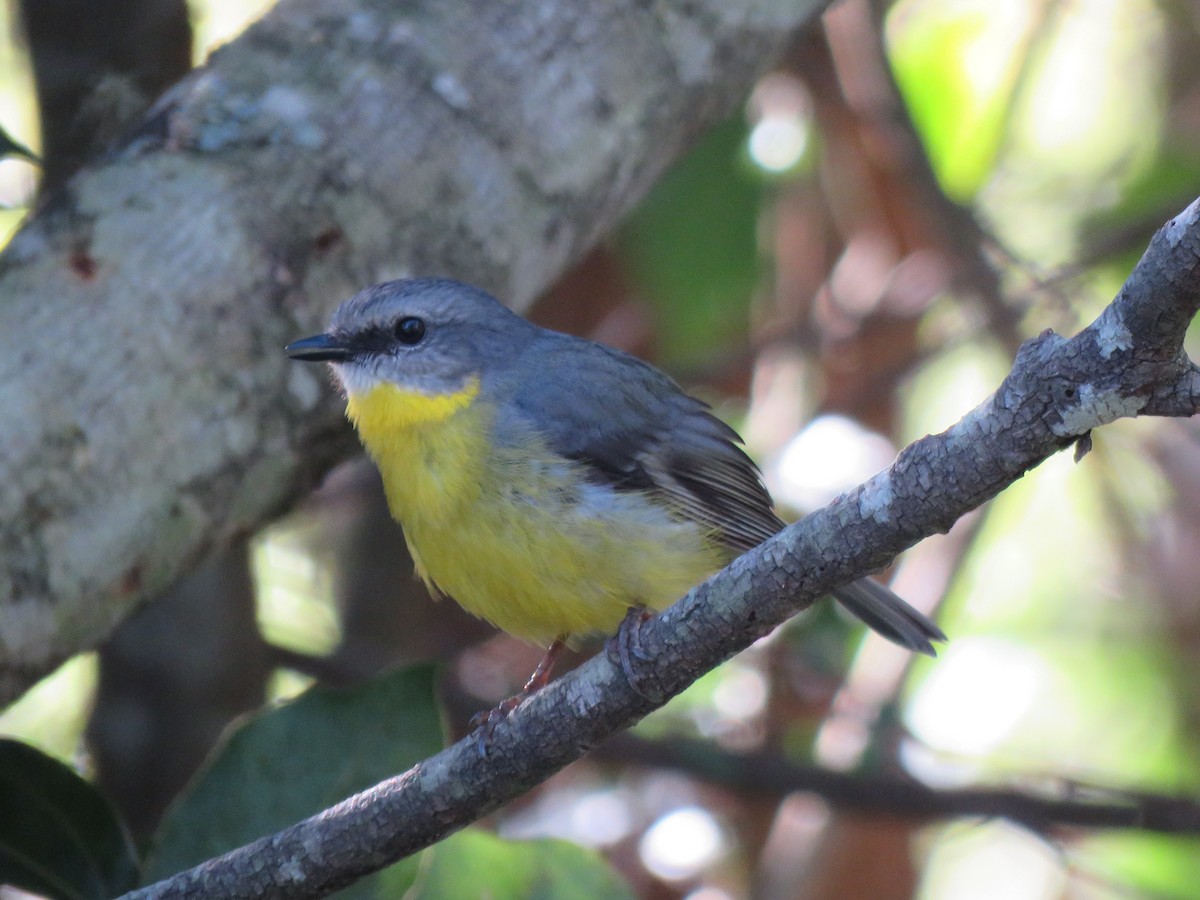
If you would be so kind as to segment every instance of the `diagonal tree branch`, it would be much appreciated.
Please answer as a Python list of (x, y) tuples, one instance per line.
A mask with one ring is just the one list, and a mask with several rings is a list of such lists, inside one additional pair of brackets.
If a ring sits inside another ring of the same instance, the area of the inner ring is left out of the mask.
[(316, 897), (430, 844), (499, 807), (579, 757), (608, 736), (634, 722), (832, 588), (879, 567), (926, 535), (947, 530), (958, 517), (996, 494), (1058, 450), (1085, 440), (1091, 429), (1123, 417), (1145, 414), (1191, 415), (1199, 406), (1197, 369), (1181, 351), (1184, 331), (1200, 306), (1200, 200), (1160, 230), (1118, 296), (1093, 324), (1069, 340), (1048, 331), (1023, 345), (1011, 372), (991, 397), (944, 432), (921, 439), (904, 450), (892, 466), (739, 559), (639, 630), (640, 652), (648, 662), (635, 693), (618, 666), (601, 653), (534, 696), (497, 727), (486, 758), (469, 737), (406, 772), (290, 828), (129, 896), (133, 897)]

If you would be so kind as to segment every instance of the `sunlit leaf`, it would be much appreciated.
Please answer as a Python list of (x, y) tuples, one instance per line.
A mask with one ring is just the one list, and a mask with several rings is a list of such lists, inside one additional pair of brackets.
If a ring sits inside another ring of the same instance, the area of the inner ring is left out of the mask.
[(1134, 834), (1110, 834), (1092, 835), (1081, 840), (1073, 855), (1098, 878), (1109, 878), (1123, 886), (1129, 896), (1184, 899), (1194, 896), (1194, 886), (1200, 882), (1200, 840), (1194, 837)]
[(971, 198), (989, 175), (999, 148), (1029, 24), (1027, 3), (1000, 3), (946, 1), (898, 5), (888, 23), (889, 54), (897, 81), (931, 161), (946, 191), (961, 201)]

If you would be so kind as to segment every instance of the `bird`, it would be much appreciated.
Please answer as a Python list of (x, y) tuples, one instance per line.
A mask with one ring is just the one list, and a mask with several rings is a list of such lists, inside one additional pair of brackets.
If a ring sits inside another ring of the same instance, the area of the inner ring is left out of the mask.
[[(523, 690), (490, 712), (501, 717), (549, 681), (556, 658), (567, 643), (590, 635), (614, 633), (630, 615), (662, 610), (735, 558), (784, 529), (758, 467), (744, 451), (738, 433), (660, 369), (607, 345), (538, 327), (475, 286), (444, 278), (411, 278), (369, 286), (340, 305), (325, 332), (287, 344), (284, 352), (295, 361), (327, 363), (346, 400), (346, 413), (382, 476), (389, 509), (401, 526), (418, 575), (436, 596), (448, 595), (468, 611), (512, 635), (548, 648)], [(832, 591), (833, 598), (872, 629), (906, 649), (934, 656), (933, 642), (947, 639), (939, 627), (879, 582), (865, 577)]]

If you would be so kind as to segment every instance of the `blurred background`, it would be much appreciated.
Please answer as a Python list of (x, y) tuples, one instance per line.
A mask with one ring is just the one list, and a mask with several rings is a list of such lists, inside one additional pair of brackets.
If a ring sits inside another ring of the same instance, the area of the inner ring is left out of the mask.
[[(886, 466), (906, 442), (949, 425), (998, 386), (1020, 342), (1048, 327), (1069, 334), (1093, 319), (1121, 285), (1152, 233), (1200, 193), (1200, 9), (1170, 0), (845, 0), (807, 31), (728, 123), (708, 134), (615, 233), (537, 303), (530, 315), (541, 324), (596, 338), (656, 361), (740, 430), (784, 513), (795, 518)], [(886, 576), (904, 598), (936, 616), (951, 640), (936, 660), (914, 660), (821, 605), (705, 678), (667, 707), (486, 821), (501, 838), (560, 837), (601, 852), (639, 898), (1179, 898), (1200, 896), (1200, 840), (1136, 831), (1015, 823), (993, 815), (930, 815), (887, 791), (916, 782), (942, 789), (984, 785), (1053, 802), (1096, 797), (1135, 807), (1145, 795), (1195, 796), (1200, 776), (1200, 427), (1189, 421), (1138, 420), (1104, 427), (1079, 465), (1062, 453), (951, 530), (914, 548)], [(72, 660), (0, 715), (0, 729), (81, 768), (110, 795), (141, 845), (182, 808), (223, 735), (264, 704), (295, 696), (312, 684), (355, 686), (379, 672), (434, 663), (435, 727), (457, 739), (470, 715), (518, 689), (544, 649), (522, 645), (422, 592), (371, 470), (362, 460), (346, 463), (289, 517), (230, 549), (128, 621), (101, 650)], [(242, 0), (11, 1), (0, 5), (0, 125), (17, 145), (0, 164), (0, 243), (24, 214), (171, 83), (270, 5)], [(832, 771), (879, 778), (873, 804), (855, 803), (847, 781), (813, 776)]]

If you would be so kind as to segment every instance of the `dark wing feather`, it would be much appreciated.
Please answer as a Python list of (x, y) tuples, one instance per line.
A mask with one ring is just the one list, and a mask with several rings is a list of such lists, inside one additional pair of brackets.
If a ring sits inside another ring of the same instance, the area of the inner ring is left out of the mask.
[(771, 499), (757, 467), (737, 444), (740, 440), (734, 431), (715, 417), (698, 401), (687, 398), (688, 402), (667, 435), (643, 451), (640, 461), (654, 483), (656, 491), (683, 515), (714, 528), (724, 544), (736, 555), (753, 548), (779, 531), (785, 525), (774, 513)]
[(757, 467), (739, 447), (740, 439), (734, 430), (711, 414), (704, 403), (685, 394), (669, 376), (632, 357), (605, 346), (549, 333), (529, 352), (530, 370), (539, 373), (514, 391), (515, 410), (523, 421), (534, 423), (553, 451), (585, 464), (590, 478), (620, 490), (640, 490), (658, 495), (679, 515), (709, 527), (734, 555), (752, 548), (782, 528)]

